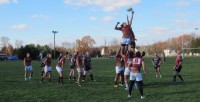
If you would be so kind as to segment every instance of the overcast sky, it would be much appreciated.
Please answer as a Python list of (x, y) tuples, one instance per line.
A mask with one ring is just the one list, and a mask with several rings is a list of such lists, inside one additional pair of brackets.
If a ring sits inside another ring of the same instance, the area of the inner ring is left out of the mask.
[[(120, 40), (122, 33), (113, 29), (117, 21), (123, 22), (126, 21), (126, 15), (131, 14), (126, 11), (130, 6), (134, 9), (135, 13), (133, 21), (133, 29), (135, 33), (137, 40), (136, 44), (141, 45), (150, 44), (157, 41), (164, 40), (181, 35), (183, 33), (187, 33), (194, 32), (195, 27), (200, 27), (200, 0), (0, 0), (0, 37), (4, 36), (10, 38), (10, 42), (14, 45), (15, 40), (23, 40), (24, 44), (28, 44), (32, 43), (37, 44), (48, 44), (53, 43), (53, 37), (52, 30), (56, 30), (60, 32), (56, 36), (57, 45), (61, 45), (62, 42), (75, 42), (75, 40), (84, 36), (85, 35), (89, 35), (93, 37), (97, 43), (96, 46), (103, 45), (105, 39), (109, 42), (111, 39), (116, 38)], [(196, 32), (200, 35), (200, 30)]]

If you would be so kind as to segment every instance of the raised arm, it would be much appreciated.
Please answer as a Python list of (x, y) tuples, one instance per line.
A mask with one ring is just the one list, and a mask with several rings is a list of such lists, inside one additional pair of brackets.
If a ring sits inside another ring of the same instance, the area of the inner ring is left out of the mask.
[(131, 20), (129, 22), (131, 23), (129, 24), (131, 27), (132, 24), (134, 12), (133, 10), (132, 13)]
[(115, 27), (115, 30), (122, 30), (120, 29), (122, 28), (117, 26), (121, 23), (119, 22), (118, 21)]
[(129, 18), (127, 14), (127, 21), (128, 25), (130, 25)]

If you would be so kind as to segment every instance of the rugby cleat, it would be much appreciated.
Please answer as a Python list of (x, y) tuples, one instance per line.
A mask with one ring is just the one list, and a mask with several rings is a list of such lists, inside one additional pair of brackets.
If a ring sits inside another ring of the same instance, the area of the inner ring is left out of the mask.
[(128, 95), (128, 98), (131, 98), (131, 95)]
[(115, 88), (119, 87), (117, 86), (119, 85), (114, 85)]
[(146, 97), (142, 96), (141, 95), (141, 99), (144, 99)]

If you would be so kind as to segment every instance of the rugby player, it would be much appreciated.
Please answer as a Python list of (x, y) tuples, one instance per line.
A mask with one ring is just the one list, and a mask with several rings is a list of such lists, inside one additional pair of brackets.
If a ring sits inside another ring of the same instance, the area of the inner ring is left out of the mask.
[(82, 57), (83, 57), (79, 52), (75, 53), (77, 54), (76, 59), (76, 67), (78, 74), (77, 82), (75, 82), (79, 85), (77, 86), (81, 86), (80, 83), (80, 81), (84, 71), (84, 62)]
[(65, 60), (67, 55), (63, 55), (59, 58), (58, 65), (57, 63), (56, 69), (59, 75), (58, 82), (59, 83), (62, 85), (64, 84), (63, 81), (63, 72), (64, 70), (63, 71), (64, 67)]
[(123, 35), (122, 36), (122, 44), (121, 42), (122, 48), (122, 53), (124, 54), (128, 51), (128, 47), (130, 43), (131, 39), (130, 36), (131, 38), (131, 28), (133, 16), (134, 12), (132, 12), (132, 15), (130, 23), (128, 20), (127, 24), (125, 21), (121, 26), (122, 27), (118, 27), (118, 25), (121, 23), (119, 22), (118, 21), (115, 27), (115, 30), (119, 30), (122, 31)]
[(126, 55), (122, 55), (122, 56), (124, 60), (125, 69), (124, 74), (124, 75), (125, 89), (128, 90), (128, 83), (127, 78), (129, 77), (130, 73), (130, 68), (132, 68), (127, 65), (132, 61), (132, 60), (134, 56), (134, 52), (133, 51), (129, 51)]
[(179, 49), (177, 52), (177, 57), (175, 63), (173, 77), (173, 81), (174, 85), (176, 81), (176, 76), (177, 76), (181, 79), (182, 83), (184, 81), (180, 73), (180, 72), (182, 68), (183, 58), (182, 60), (181, 52)]
[(45, 65), (44, 69), (44, 73), (40, 81), (40, 83), (43, 83), (43, 80), (48, 74), (49, 82), (51, 82), (52, 68), (51, 66), (52, 62), (52, 57), (51, 59), (52, 55), (50, 54), (48, 54), (45, 61), (44, 60)]
[(33, 69), (31, 64), (32, 60), (31, 56), (30, 58), (30, 53), (27, 53), (25, 58), (24, 59), (25, 75), (25, 82), (27, 79), (27, 74), (30, 73), (29, 79), (31, 79), (33, 74)]
[(124, 61), (121, 55), (121, 46), (120, 49), (117, 51), (116, 56), (116, 68), (115, 66), (116, 73), (114, 81), (114, 87), (118, 87), (118, 79), (120, 75), (121, 77), (121, 83), (123, 87), (124, 81)]
[(86, 54), (84, 58), (84, 63), (85, 67), (83, 68), (85, 68), (84, 73), (82, 79), (82, 81), (84, 81), (86, 76), (87, 72), (89, 72), (91, 80), (94, 81), (95, 81), (93, 76), (92, 69), (91, 57), (89, 53), (90, 52), (86, 52)]
[(142, 83), (143, 85), (142, 79), (143, 81), (142, 77), (141, 68), (142, 66), (144, 73), (145, 76), (146, 74), (146, 70), (144, 60), (143, 60), (140, 52), (136, 52), (136, 56), (132, 59), (131, 63), (129, 63), (129, 67), (130, 67), (132, 66), (130, 74), (130, 80), (129, 89), (129, 93), (128, 97), (130, 98), (132, 94), (130, 93), (132, 93), (132, 89), (135, 82), (136, 82), (139, 88), (140, 96), (141, 94), (141, 99), (144, 99), (143, 92), (143, 87)]
[(162, 61), (161, 60), (161, 59), (158, 55), (156, 51), (152, 60), (152, 63), (154, 67), (156, 73), (156, 77), (158, 77), (158, 73), (160, 75), (160, 79), (162, 77), (160, 69), (160, 65)]
[(70, 81), (73, 77), (73, 80), (76, 80), (74, 72), (74, 70), (76, 66), (75, 67), (76, 63), (76, 55), (77, 57), (76, 53), (72, 56), (71, 54), (69, 57), (70, 71), (69, 75), (69, 79)]

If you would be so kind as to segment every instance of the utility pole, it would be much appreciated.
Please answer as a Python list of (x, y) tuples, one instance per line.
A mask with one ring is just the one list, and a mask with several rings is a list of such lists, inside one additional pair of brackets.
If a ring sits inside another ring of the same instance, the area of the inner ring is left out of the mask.
[(52, 32), (54, 35), (54, 59), (56, 59), (56, 55), (55, 42), (55, 34), (59, 32), (57, 31), (52, 31)]

